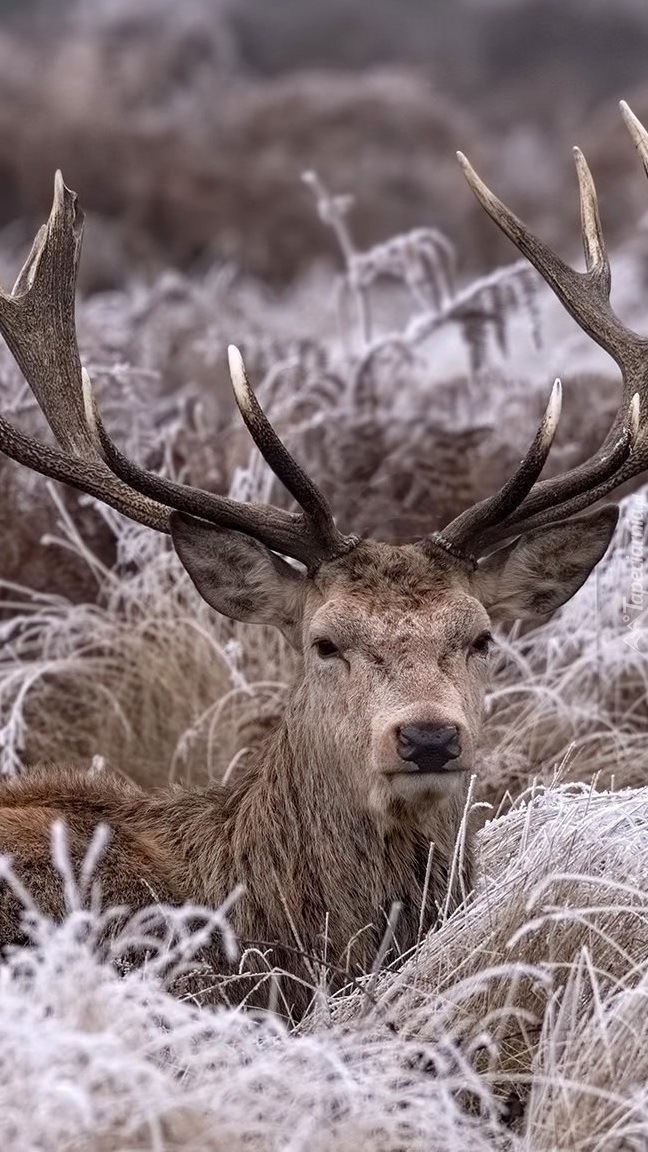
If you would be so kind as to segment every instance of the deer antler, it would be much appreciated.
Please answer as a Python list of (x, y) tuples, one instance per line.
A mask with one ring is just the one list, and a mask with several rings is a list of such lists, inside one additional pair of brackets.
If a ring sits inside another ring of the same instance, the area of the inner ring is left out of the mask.
[[(492, 193), (461, 153), (459, 158), (472, 191), (493, 220), (531, 262), (576, 321), (618, 363), (623, 379), (623, 396), (616, 416), (602, 446), (588, 461), (553, 479), (537, 481), (554, 437), (548, 425), (548, 409), (534, 442), (514, 477), (498, 493), (463, 513), (431, 540), (458, 554), (484, 552), (500, 541), (549, 522), (564, 519), (590, 505), (648, 467), (648, 340), (623, 325), (610, 306), (611, 272), (603, 238), (594, 183), (584, 155), (578, 149), (574, 150), (580, 197), (582, 238), (587, 271), (579, 272), (569, 266), (538, 238)], [(648, 174), (648, 133), (624, 102), (620, 105), (627, 126)]]
[[(324, 496), (291, 456), (262, 411), (248, 381), (238, 349), (229, 348), (229, 363), (236, 400), (245, 424), (270, 467), (300, 505), (299, 514), (260, 504), (245, 504), (157, 476), (129, 461), (111, 440), (103, 425), (87, 374), (81, 368), (74, 317), (76, 279), (84, 217), (58, 172), (49, 223), (41, 229), (11, 294), (0, 292), (0, 329), (61, 446), (53, 449), (21, 433), (0, 416), (0, 450), (32, 469), (83, 490), (142, 523), (168, 533), (172, 508), (255, 537), (272, 549), (298, 559), (310, 569), (355, 547), (357, 538), (340, 534)], [(583, 154), (575, 149), (586, 272), (576, 272), (533, 235), (487, 187), (460, 153), (460, 160), (473, 191), (487, 212), (537, 269), (576, 321), (620, 365), (624, 397), (602, 447), (587, 461), (553, 480), (538, 480), (552, 444), (560, 412), (561, 392), (558, 380), (534, 440), (514, 476), (498, 492), (457, 517), (446, 529), (425, 539), (462, 558), (481, 553), (513, 535), (578, 512), (648, 468), (648, 341), (623, 325), (610, 306), (610, 268), (603, 239), (594, 184)], [(648, 175), (648, 133), (624, 103), (623, 116)]]
[(83, 371), (83, 383), (87, 424), (93, 439), (113, 473), (124, 481), (129, 489), (162, 504), (226, 528), (232, 528), (253, 536), (272, 549), (299, 560), (309, 568), (350, 550), (358, 542), (356, 537), (342, 535), (335, 526), (329, 506), (322, 494), (288, 452), (260, 407), (249, 382), (239, 350), (231, 344), (228, 350), (229, 366), (237, 405), (255, 443), (275, 474), (302, 507), (302, 513), (291, 513), (272, 506), (253, 503), (243, 503), (165, 478), (139, 467), (122, 453), (109, 436), (102, 421), (88, 374)]
[(81, 368), (75, 328), (75, 287), (85, 217), (77, 206), (77, 196), (64, 185), (61, 173), (56, 172), (53, 203), (48, 223), (39, 229), (28, 258), (10, 294), (0, 290), (0, 330), (32, 390), (60, 446), (55, 449), (26, 436), (0, 416), (0, 450), (21, 463), (52, 478), (66, 482), (106, 502), (132, 518), (160, 530), (169, 531), (169, 511), (131, 491), (109, 469), (98, 454), (85, 421), (82, 393)]
[(255, 537), (275, 551), (297, 558), (310, 568), (347, 551), (358, 543), (355, 537), (343, 536), (336, 528), (330, 508), (321, 492), (292, 458), (260, 408), (246, 375), (239, 350), (230, 346), (229, 361), (236, 401), (250, 433), (273, 471), (303, 508), (299, 514), (260, 504), (246, 504), (158, 477), (129, 461), (110, 440), (101, 420), (88, 375), (81, 367), (75, 327), (75, 293), (84, 219), (75, 194), (65, 187), (60, 171), (56, 174), (52, 211), (48, 223), (39, 230), (31, 251), (11, 294), (0, 291), (0, 330), (25, 377), (58, 442), (60, 448), (53, 448), (23, 434), (0, 415), (0, 451), (32, 469), (92, 495), (134, 519), (163, 532), (170, 532), (170, 510), (184, 511), (223, 527), (236, 529)]

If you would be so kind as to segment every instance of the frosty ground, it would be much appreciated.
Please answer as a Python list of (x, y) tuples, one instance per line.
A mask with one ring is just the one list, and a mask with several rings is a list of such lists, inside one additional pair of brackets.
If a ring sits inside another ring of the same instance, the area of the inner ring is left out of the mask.
[[(312, 1014), (293, 1035), (274, 1017), (203, 1009), (166, 991), (174, 971), (187, 965), (197, 944), (177, 912), (175, 950), (151, 960), (146, 969), (117, 975), (101, 936), (101, 919), (79, 894), (78, 878), (67, 876), (71, 916), (61, 927), (44, 922), (24, 895), (33, 948), (15, 950), (0, 969), (0, 1143), (7, 1152), (242, 1149), (493, 1150), (642, 1150), (648, 1142), (648, 929), (646, 844), (648, 748), (648, 490), (636, 486), (625, 495), (615, 545), (584, 588), (560, 613), (537, 628), (498, 636), (484, 745), (469, 799), (478, 832), (478, 881), (470, 901), (392, 970), (375, 972), (334, 998), (321, 985)], [(299, 234), (312, 257), (271, 286), (259, 277), (278, 253), (254, 246), (187, 267), (183, 253), (163, 272), (158, 252), (131, 261), (122, 229), (117, 264), (105, 256), (103, 221), (89, 222), (85, 287), (77, 309), (81, 350), (115, 439), (135, 458), (171, 475), (237, 496), (285, 501), (236, 418), (226, 375), (226, 344), (239, 342), (260, 398), (297, 458), (304, 460), (330, 499), (343, 529), (401, 541), (438, 526), (503, 481), (524, 452), (557, 374), (564, 380), (565, 410), (550, 468), (557, 471), (581, 459), (602, 441), (621, 390), (615, 368), (565, 315), (527, 267), (483, 240), (490, 271), (475, 277), (475, 237), (488, 236), (469, 208), (449, 206), (447, 188), (462, 188), (459, 169), (436, 172), (443, 219), (385, 240), (385, 222), (401, 217), (376, 181), (332, 189), (356, 195), (356, 221), (368, 196), (380, 244), (354, 230), (354, 218), (322, 177), (305, 183), (280, 159), (276, 188), (298, 188)], [(10, 773), (42, 760), (123, 771), (146, 787), (231, 777), (279, 717), (294, 658), (273, 632), (223, 621), (199, 600), (164, 539), (1, 460), (0, 768)], [(648, 312), (647, 236), (630, 215), (613, 226), (614, 307), (641, 332)], [(391, 83), (351, 80), (329, 100), (357, 108), (362, 132), (372, 101), (422, 109), (425, 94), (413, 77)], [(5, 347), (0, 350), (0, 405), (21, 426), (44, 435), (34, 404)], [(565, 216), (551, 209), (547, 235), (578, 261), (574, 186), (565, 184)], [(19, 229), (1, 236), (0, 262), (9, 284), (23, 236)], [(324, 122), (332, 105), (303, 81)], [(244, 106), (231, 102), (232, 131), (239, 138)], [(630, 203), (646, 192), (636, 163)], [(319, 258), (339, 245), (338, 272)], [(281, 233), (282, 217), (263, 221), (266, 233)], [(53, 848), (65, 874), (65, 844), (59, 837)], [(246, 241), (246, 216), (233, 232), (237, 245)], [(226, 931), (226, 909), (215, 915), (215, 931)], [(457, 116), (449, 136), (465, 131)], [(486, 173), (496, 184), (497, 158)]]

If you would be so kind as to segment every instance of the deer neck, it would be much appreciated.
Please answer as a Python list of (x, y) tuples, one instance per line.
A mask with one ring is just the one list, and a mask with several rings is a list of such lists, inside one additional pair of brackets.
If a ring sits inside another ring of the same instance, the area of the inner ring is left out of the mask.
[[(380, 814), (364, 804), (352, 781), (358, 779), (358, 766), (340, 761), (323, 742), (304, 739), (304, 714), (297, 696), (280, 726), (262, 748), (249, 778), (240, 784), (231, 838), (231, 884), (244, 884), (247, 893), (235, 916), (237, 932), (245, 940), (249, 929), (264, 922), (268, 941), (299, 939), (308, 952), (321, 954), (326, 932), (329, 955), (341, 956), (351, 940), (367, 926), (376, 925), (365, 933), (361, 964), (372, 963), (391, 908), (396, 903), (401, 906), (398, 935), (401, 950), (414, 945), (419, 931), (429, 928), (436, 918), (438, 902), (444, 903), (454, 845), (461, 817), (461, 805), (438, 807), (419, 817), (401, 813)], [(424, 891), (426, 907), (421, 911)]]

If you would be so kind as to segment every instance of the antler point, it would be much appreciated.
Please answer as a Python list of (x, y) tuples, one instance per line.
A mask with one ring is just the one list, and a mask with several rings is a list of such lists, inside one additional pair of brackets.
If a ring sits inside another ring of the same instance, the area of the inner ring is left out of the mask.
[(553, 384), (545, 415), (545, 434), (543, 438), (544, 443), (550, 446), (553, 441), (558, 423), (560, 418), (562, 406), (562, 384), (558, 377)]
[(240, 351), (236, 345), (230, 344), (228, 347), (228, 362), (232, 386), (238, 406), (243, 406), (248, 410), (250, 407), (250, 392), (251, 390), (244, 364), (243, 358)]

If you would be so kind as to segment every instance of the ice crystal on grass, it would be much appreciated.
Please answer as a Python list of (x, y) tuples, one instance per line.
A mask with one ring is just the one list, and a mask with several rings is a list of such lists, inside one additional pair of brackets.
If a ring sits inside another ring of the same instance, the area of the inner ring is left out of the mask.
[[(9, 949), (0, 966), (0, 1145), (4, 1151), (201, 1152), (276, 1148), (324, 1152), (540, 1152), (558, 1147), (640, 1152), (648, 1140), (646, 1000), (646, 836), (648, 593), (644, 578), (648, 519), (645, 490), (627, 497), (613, 548), (591, 579), (562, 611), (536, 628), (499, 635), (484, 743), (471, 795), (480, 831), (478, 880), (475, 894), (400, 966), (374, 971), (335, 999), (320, 988), (311, 1017), (290, 1035), (273, 1016), (199, 1007), (193, 969), (207, 932), (226, 932), (226, 911), (157, 908), (126, 921), (98, 914), (92, 886), (92, 854), (80, 877), (66, 871), (64, 844), (55, 840), (55, 856), (66, 877), (70, 914), (60, 926), (45, 920), (22, 891), (28, 945)], [(520, 263), (467, 283), (458, 280), (453, 243), (430, 224), (389, 239), (373, 224), (355, 244), (347, 204), (314, 182), (321, 213), (333, 227), (345, 258), (341, 292), (323, 269), (278, 293), (201, 253), (192, 276), (172, 271), (152, 284), (89, 270), (90, 282), (114, 288), (78, 302), (80, 344), (114, 439), (138, 461), (171, 476), (240, 498), (288, 503), (236, 417), (225, 367), (225, 344), (240, 341), (262, 402), (287, 444), (328, 494), (342, 529), (400, 541), (436, 528), (502, 483), (526, 450), (555, 372), (565, 377), (565, 414), (548, 470), (569, 466), (602, 442), (620, 385)], [(199, 600), (166, 540), (83, 497), (66, 495), (6, 462), (0, 468), (2, 612), (0, 616), (0, 770), (13, 773), (39, 761), (81, 764), (94, 774), (116, 769), (146, 786), (232, 777), (278, 720), (295, 658), (274, 632), (224, 621)], [(234, 144), (252, 124), (255, 163), (266, 111), (285, 127), (307, 97), (322, 122), (342, 116), (360, 83), (370, 117), (398, 105), (398, 125), (413, 116), (420, 90), (395, 78), (338, 79), (325, 94), (306, 77), (217, 102)], [(169, 202), (170, 242), (181, 264), (199, 234), (186, 235), (206, 147), (180, 105), (159, 112), (187, 129), (182, 165), (163, 139), (127, 195), (140, 212), (166, 187), (164, 172), (193, 172), (186, 187), (173, 184), (184, 229), (179, 238)], [(279, 248), (253, 252), (259, 220), (278, 243), (296, 175), (273, 178), (278, 162), (249, 190), (248, 139), (219, 176), (238, 210), (242, 172), (252, 200), (242, 205), (232, 245), (264, 268)], [(1, 410), (39, 436), (43, 426), (6, 350), (0, 350)], [(621, 309), (638, 318), (645, 307), (645, 252), (625, 249), (615, 285)], [(88, 43), (89, 59), (104, 64), (100, 45)], [(98, 119), (110, 137), (113, 104)], [(138, 105), (139, 77), (133, 73), (129, 97)], [(128, 959), (145, 945), (143, 967)], [(133, 165), (112, 164), (121, 179)]]
[[(308, 171), (303, 178), (315, 195), (319, 217), (333, 230), (345, 263), (340, 286), (339, 314), (342, 318), (355, 311), (364, 358), (373, 356), (375, 346), (389, 343), (411, 349), (446, 325), (457, 325), (467, 350), (472, 372), (478, 372), (487, 365), (489, 341), (504, 355), (508, 352), (508, 328), (512, 316), (519, 310), (526, 315), (535, 344), (540, 345), (540, 320), (536, 297), (539, 284), (537, 276), (524, 260), (460, 287), (457, 282), (457, 258), (454, 246), (442, 232), (433, 228), (418, 228), (362, 251), (358, 250), (352, 236), (347, 217), (353, 200), (349, 196), (331, 195), (316, 172)], [(377, 333), (373, 319), (372, 290), (383, 280), (401, 282), (410, 297), (412, 315), (401, 333)], [(347, 298), (353, 302), (354, 309), (347, 308)]]
[[(647, 886), (642, 848), (648, 816), (643, 789), (613, 795), (575, 786), (536, 791), (480, 833), (481, 877), (472, 902), (449, 918), (400, 970), (373, 980), (370, 998), (363, 987), (331, 1001), (291, 1036), (276, 1019), (229, 1009), (209, 1011), (167, 991), (177, 964), (183, 973), (202, 940), (177, 909), (172, 927), (179, 945), (152, 955), (145, 968), (116, 968), (125, 941), (152, 944), (144, 918), (134, 918), (108, 949), (101, 943), (106, 924), (78, 899), (70, 876), (71, 910), (59, 926), (28, 910), (32, 945), (10, 949), (0, 972), (0, 1138), (10, 1152), (44, 1145), (53, 1152), (87, 1148), (196, 1152), (200, 1149), (280, 1148), (390, 1152), (517, 1152), (562, 1146), (619, 1150), (640, 1146), (646, 1131), (645, 1079)], [(58, 844), (56, 857), (65, 871), (64, 843)]]

